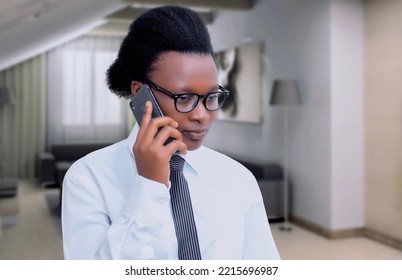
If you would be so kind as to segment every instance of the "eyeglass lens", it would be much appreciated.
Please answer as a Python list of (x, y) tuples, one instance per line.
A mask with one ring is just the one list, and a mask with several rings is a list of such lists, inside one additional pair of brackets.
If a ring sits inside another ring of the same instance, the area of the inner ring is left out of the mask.
[[(197, 105), (199, 100), (199, 96), (195, 95), (189, 95), (191, 94), (187, 95), (180, 95), (176, 100), (176, 107), (178, 111), (183, 112), (188, 112), (194, 109)], [(223, 92), (218, 92), (214, 93), (210, 93), (204, 96), (203, 98), (203, 102), (205, 106), (208, 110), (213, 111), (219, 109), (223, 104), (225, 100), (225, 95), (227, 95)]]

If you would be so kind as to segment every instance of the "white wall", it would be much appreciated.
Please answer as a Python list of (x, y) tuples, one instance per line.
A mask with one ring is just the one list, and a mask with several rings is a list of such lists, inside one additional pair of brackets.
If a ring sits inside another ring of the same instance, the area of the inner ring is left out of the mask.
[(367, 228), (375, 232), (380, 233), (395, 239), (401, 244), (402, 236), (402, 108), (402, 32), (402, 1), (390, 0), (379, 1), (375, 0), (365, 0), (365, 15), (365, 70), (365, 176), (365, 223)]
[(364, 226), (364, 159), (363, 155), (364, 145), (364, 99), (363, 56), (364, 29), (363, 6), (360, 0), (336, 0), (331, 2), (331, 146), (332, 150), (331, 163), (331, 229), (344, 229)]
[[(293, 182), (291, 214), (329, 229), (352, 228), (361, 226), (361, 203), (357, 205), (358, 213), (350, 211), (361, 197), (360, 192), (362, 187), (361, 160), (357, 160), (350, 167), (345, 159), (346, 153), (343, 148), (353, 142), (357, 151), (361, 151), (359, 131), (353, 134), (359, 138), (355, 141), (344, 142), (342, 136), (337, 134), (351, 131), (342, 127), (344, 110), (351, 112), (358, 106), (357, 115), (361, 112), (361, 104), (357, 104), (361, 96), (356, 98), (347, 108), (343, 108), (343, 99), (356, 89), (361, 94), (362, 80), (350, 78), (342, 73), (334, 76), (334, 72), (358, 64), (354, 69), (361, 74), (362, 60), (358, 58), (354, 59), (342, 46), (343, 42), (337, 42), (335, 50), (332, 42), (339, 39), (332, 34), (341, 22), (343, 10), (330, 0), (295, 0), (289, 1), (259, 0), (252, 11), (222, 13), (210, 30), (213, 43), (216, 49), (252, 42), (263, 41), (264, 47), (263, 120), (261, 124), (254, 124), (223, 122), (216, 122), (207, 140), (206, 145), (225, 152), (272, 162), (282, 162), (283, 137), (281, 109), (268, 106), (268, 102), (273, 80), (280, 78), (296, 78), (299, 82), (302, 95), (302, 106), (290, 108), (289, 124), (290, 152), (289, 172)], [(339, 177), (347, 168), (358, 169), (357, 175)], [(351, 30), (350, 36), (357, 34), (361, 40), (362, 30), (361, 25)], [(351, 185), (354, 192), (351, 199), (345, 200)], [(350, 87), (347, 91), (343, 92), (344, 88), (336, 86), (346, 82)], [(355, 4), (354, 9), (356, 14), (361, 4)], [(358, 45), (352, 52), (362, 52)], [(347, 17), (353, 22), (354, 13)], [(341, 91), (341, 97), (332, 98)], [(340, 156), (332, 158), (335, 153)], [(351, 1), (357, 3), (361, 1)]]

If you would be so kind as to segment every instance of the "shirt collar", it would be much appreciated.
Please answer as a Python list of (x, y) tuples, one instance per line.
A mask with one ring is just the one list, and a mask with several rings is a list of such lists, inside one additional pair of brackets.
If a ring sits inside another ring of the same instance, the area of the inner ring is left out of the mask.
[[(184, 163), (197, 174), (199, 173), (200, 167), (199, 162), (200, 164), (200, 160), (199, 158), (202, 153), (203, 147), (202, 145), (199, 149), (192, 151), (188, 151), (186, 155), (184, 155), (178, 152), (176, 154), (182, 157), (186, 162)], [(139, 130), (139, 126), (136, 122), (130, 134), (127, 139), (127, 143), (129, 147), (131, 153), (134, 158), (133, 147), (133, 146), (137, 138), (137, 137)]]
[(133, 146), (137, 138), (138, 133), (139, 129), (139, 127), (138, 123), (135, 123), (134, 127), (132, 128), (131, 132), (128, 137), (127, 139), (127, 143), (130, 151), (133, 157), (134, 157), (133, 148)]

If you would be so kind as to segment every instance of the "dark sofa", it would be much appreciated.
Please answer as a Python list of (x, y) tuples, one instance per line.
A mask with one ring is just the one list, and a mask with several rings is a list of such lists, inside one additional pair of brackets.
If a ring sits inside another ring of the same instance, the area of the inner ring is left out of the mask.
[[(258, 161), (253, 159), (247, 159), (241, 156), (234, 156), (229, 154), (229, 156), (238, 161), (251, 171), (256, 178), (260, 187), (268, 217), (271, 222), (283, 220), (283, 184), (284, 176), (282, 167), (277, 164)], [(52, 145), (50, 152), (42, 153), (39, 157), (38, 163), (39, 181), (41, 185), (55, 184), (56, 183), (61, 186), (66, 172), (73, 162), (91, 152), (110, 145), (112, 143), (101, 143), (99, 144), (60, 144)]]
[(72, 164), (75, 161), (91, 152), (102, 148), (107, 146), (112, 143), (75, 143), (73, 144), (55, 144), (51, 146), (50, 152), (43, 153), (39, 155), (38, 162), (38, 178), (41, 185), (53, 184), (57, 183), (61, 184), (64, 178), (65, 173)]
[(226, 153), (226, 154), (240, 163), (250, 170), (256, 178), (260, 188), (268, 218), (270, 222), (279, 222), (283, 221), (284, 217), (284, 175), (283, 168), (279, 165), (275, 163), (266, 162), (253, 159), (242, 156), (231, 155)]

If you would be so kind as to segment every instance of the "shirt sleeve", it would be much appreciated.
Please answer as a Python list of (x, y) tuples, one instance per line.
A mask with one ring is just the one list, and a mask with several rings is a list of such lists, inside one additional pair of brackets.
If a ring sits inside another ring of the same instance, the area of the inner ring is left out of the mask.
[(266, 212), (261, 193), (258, 186), (258, 183), (254, 180), (255, 189), (253, 201), (245, 216), (245, 229), (243, 255), (243, 259), (278, 260), (280, 257), (274, 240), (271, 231)]
[(68, 172), (63, 183), (62, 210), (63, 245), (65, 259), (161, 259), (166, 258), (167, 252), (163, 252), (163, 247), (157, 245), (163, 224), (170, 210), (169, 202), (170, 198), (169, 192), (165, 185), (147, 179), (141, 176), (137, 177), (134, 188), (127, 200), (127, 204), (122, 214), (111, 222), (106, 203), (103, 198), (103, 194), (96, 181), (89, 172), (83, 172), (81, 168), (79, 172)]

